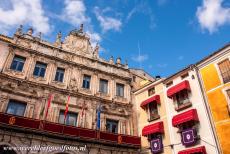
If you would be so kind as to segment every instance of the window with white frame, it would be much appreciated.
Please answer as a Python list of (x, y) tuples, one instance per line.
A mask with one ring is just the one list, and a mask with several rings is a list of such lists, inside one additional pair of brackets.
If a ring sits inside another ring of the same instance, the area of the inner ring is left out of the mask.
[(16, 55), (15, 55), (11, 64), (10, 69), (17, 71), (22, 72), (26, 58)]
[(39, 77), (44, 77), (45, 75), (47, 64), (40, 62), (36, 62), (35, 68), (33, 74), (34, 76)]
[(181, 107), (183, 104), (189, 103), (189, 99), (188, 92), (187, 90), (183, 90), (177, 93), (173, 96), (173, 101), (177, 104), (177, 108)]
[(149, 120), (151, 121), (157, 119), (159, 117), (157, 103), (156, 102), (152, 102), (148, 104), (149, 114)]
[(108, 93), (108, 80), (102, 79), (100, 79), (100, 81), (99, 92), (104, 93)]
[(61, 110), (59, 114), (59, 123), (73, 126), (77, 126), (77, 120), (78, 114), (77, 113), (69, 112), (66, 114), (66, 118), (64, 118), (65, 111), (63, 110)]
[(9, 100), (9, 101), (6, 112), (7, 114), (11, 114), (19, 116), (24, 116), (25, 111), (26, 107), (26, 103), (21, 102), (16, 100)]
[(124, 84), (116, 83), (116, 95), (122, 97), (124, 97)]
[(228, 59), (227, 59), (223, 61), (218, 64), (222, 78), (224, 83), (230, 82), (230, 60)]
[(106, 119), (106, 131), (113, 133), (118, 133), (118, 121), (116, 120)]
[(155, 93), (155, 87), (151, 87), (153, 88), (148, 89), (148, 96), (154, 95)]
[(227, 92), (228, 99), (230, 100), (230, 89), (228, 89)]
[(92, 76), (86, 75), (83, 76), (82, 88), (89, 89), (90, 89), (90, 85), (91, 77)]
[(228, 107), (227, 105), (228, 109), (228, 112), (230, 116), (230, 89), (229, 89), (226, 91), (227, 95), (228, 99), (227, 97), (228, 101)]
[(55, 80), (55, 81), (62, 82), (63, 82), (64, 77), (65, 69), (61, 68), (58, 67), (56, 71)]

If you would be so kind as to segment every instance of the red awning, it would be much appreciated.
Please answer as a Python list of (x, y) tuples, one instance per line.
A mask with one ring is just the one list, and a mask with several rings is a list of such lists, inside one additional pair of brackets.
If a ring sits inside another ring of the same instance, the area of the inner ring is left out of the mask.
[(174, 127), (179, 125), (185, 122), (192, 121), (199, 121), (197, 113), (197, 110), (196, 109), (192, 109), (190, 110), (177, 115), (172, 118), (172, 124)]
[(142, 136), (144, 136), (156, 133), (164, 133), (164, 129), (163, 122), (159, 122), (152, 124), (144, 127), (142, 130)]
[(183, 90), (190, 90), (190, 86), (189, 81), (186, 80), (172, 87), (167, 90), (167, 96), (170, 97), (171, 97), (175, 94)]
[(160, 96), (158, 95), (154, 95), (154, 96), (142, 102), (140, 106), (143, 108), (148, 104), (152, 102), (156, 102), (160, 104)]
[(206, 154), (206, 151), (205, 146), (201, 146), (201, 147), (194, 148), (181, 151), (178, 152), (178, 154), (192, 154), (200, 152), (200, 153), (205, 154)]

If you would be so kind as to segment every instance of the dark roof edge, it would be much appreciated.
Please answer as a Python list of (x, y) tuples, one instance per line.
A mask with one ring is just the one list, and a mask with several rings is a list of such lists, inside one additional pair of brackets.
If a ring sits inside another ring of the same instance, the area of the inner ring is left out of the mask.
[(215, 51), (209, 55), (205, 57), (196, 63), (195, 64), (195, 65), (199, 65), (200, 64), (206, 60), (212, 57), (213, 56), (214, 56), (220, 52), (228, 47), (230, 47), (230, 42), (229, 42), (226, 44), (221, 48)]
[(226, 44), (221, 48), (215, 51), (209, 55), (203, 58), (199, 61), (193, 64), (191, 64), (181, 70), (180, 70), (177, 72), (167, 77), (166, 78), (163, 82), (165, 83), (169, 80), (171, 79), (169, 78), (172, 78), (183, 72), (193, 68), (195, 66), (200, 64), (209, 58), (216, 55), (216, 54), (220, 53), (220, 52), (228, 47), (230, 47), (230, 42)]

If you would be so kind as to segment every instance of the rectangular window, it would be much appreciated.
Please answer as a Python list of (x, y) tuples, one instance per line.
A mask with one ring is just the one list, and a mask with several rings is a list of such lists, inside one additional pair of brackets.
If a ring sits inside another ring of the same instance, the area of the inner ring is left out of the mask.
[(227, 89), (227, 93), (229, 100), (230, 98), (230, 88), (228, 91)]
[(155, 94), (155, 87), (151, 88), (148, 90), (148, 96), (150, 96)]
[(36, 62), (36, 63), (33, 75), (39, 77), (44, 77), (45, 75), (47, 64), (39, 62)]
[(7, 107), (6, 113), (15, 115), (20, 116), (24, 116), (25, 111), (26, 107), (26, 103), (24, 103), (14, 100), (10, 100)]
[(218, 64), (221, 74), (222, 78), (223, 78), (223, 82), (225, 83), (230, 82), (230, 63), (229, 59), (227, 59), (223, 61)]
[(100, 83), (99, 92), (104, 93), (108, 93), (108, 80), (100, 79)]
[(148, 107), (149, 105), (149, 117), (150, 119), (148, 120), (153, 120), (158, 118), (159, 117), (158, 112), (157, 103), (155, 102), (151, 102), (153, 103), (149, 103)]
[(61, 110), (63, 111), (60, 111), (59, 118), (59, 123), (73, 126), (77, 126), (77, 120), (78, 114), (77, 113), (69, 112), (67, 113), (65, 121), (64, 120), (64, 115), (65, 111)]
[(26, 58), (19, 56), (15, 55), (11, 64), (10, 69), (17, 71), (18, 71), (22, 72)]
[(183, 91), (176, 93), (173, 97), (174, 102), (176, 102), (177, 106), (178, 107), (182, 106), (184, 104), (189, 103), (188, 92), (187, 90), (183, 90)]
[(166, 83), (166, 87), (168, 87), (172, 85), (173, 85), (173, 81), (169, 81), (171, 82)]
[(182, 75), (181, 74), (181, 79), (183, 79), (189, 76), (189, 75), (190, 74), (186, 73)]
[(106, 119), (106, 131), (113, 133), (118, 133), (118, 121), (109, 119)]
[(119, 96), (124, 97), (124, 84), (117, 83), (116, 86), (116, 95)]
[(58, 67), (56, 71), (55, 80), (56, 81), (63, 82), (65, 69), (61, 68)]
[(229, 115), (230, 117), (230, 101), (229, 103), (230, 97), (230, 89), (229, 89), (225, 92), (227, 92), (228, 100), (228, 105), (227, 106)]
[(89, 89), (90, 89), (90, 86), (91, 76), (87, 75), (84, 75), (83, 79), (82, 88)]

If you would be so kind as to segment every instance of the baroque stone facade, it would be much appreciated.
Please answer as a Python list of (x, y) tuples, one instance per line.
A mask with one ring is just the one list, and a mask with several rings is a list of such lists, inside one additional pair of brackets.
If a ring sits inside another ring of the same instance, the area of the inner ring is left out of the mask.
[[(68, 111), (69, 112), (78, 114), (76, 121), (76, 127), (84, 128), (92, 130), (96, 130), (97, 120), (97, 109), (99, 105), (101, 106), (100, 125), (100, 131), (107, 131), (107, 119), (117, 121), (116, 134), (122, 134), (132, 136), (138, 136), (136, 114), (133, 107), (134, 97), (133, 91), (140, 86), (137, 82), (132, 79), (137, 78), (137, 81), (144, 80), (155, 81), (151, 76), (142, 76), (136, 75), (135, 70), (130, 71), (127, 64), (122, 64), (120, 58), (117, 58), (115, 62), (112, 57), (108, 62), (99, 56), (99, 45), (92, 47), (89, 36), (84, 32), (83, 25), (78, 29), (71, 31), (67, 37), (62, 41), (61, 33), (58, 33), (56, 41), (52, 43), (42, 40), (40, 35), (34, 37), (32, 27), (25, 34), (21, 26), (12, 37), (0, 35), (0, 107), (0, 113), (5, 114), (9, 107), (9, 100), (15, 100), (26, 104), (25, 111), (22, 116), (26, 118), (38, 120), (44, 120), (55, 123), (59, 123), (60, 111), (65, 111), (66, 107), (67, 97), (70, 96)], [(23, 145), (31, 146), (32, 145), (53, 145), (60, 146), (64, 144), (69, 145), (87, 145), (86, 150), (80, 153), (88, 153), (92, 154), (97, 153), (105, 154), (110, 153), (138, 153), (138, 148), (136, 147), (102, 143), (90, 141), (80, 140), (63, 136), (54, 136), (49, 134), (41, 135), (40, 132), (23, 129), (1, 124), (0, 135), (1, 145), (16, 147)], [(13, 62), (15, 57), (22, 57), (24, 62), (21, 72), (12, 68)], [(45, 65), (45, 70), (44, 76), (35, 76), (35, 68), (38, 62)], [(47, 117), (45, 115), (48, 99), (50, 94), (54, 95)], [(56, 77), (58, 68), (62, 69), (64, 73), (62, 80), (57, 82)], [(84, 76), (90, 76), (90, 82), (89, 87), (83, 89)], [(107, 84), (106, 92), (101, 92), (100, 80), (105, 80)], [(32, 151), (16, 151), (14, 152), (19, 154), (32, 153)], [(77, 153), (75, 150), (71, 150), (65, 153)], [(34, 151), (37, 153), (46, 153), (41, 151)], [(53, 150), (52, 153), (56, 153), (61, 152)], [(121, 89), (116, 88), (120, 85)], [(122, 92), (119, 95), (117, 91)]]

